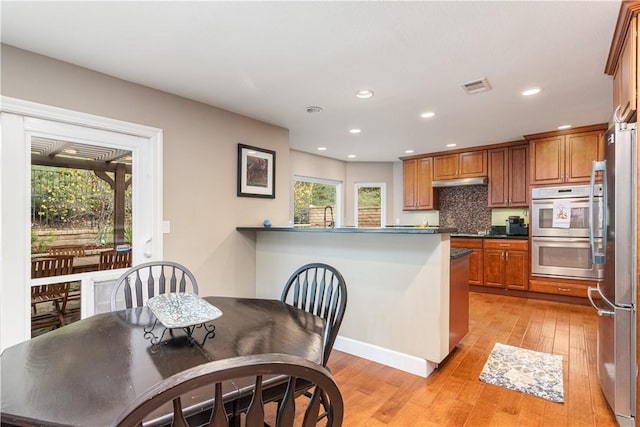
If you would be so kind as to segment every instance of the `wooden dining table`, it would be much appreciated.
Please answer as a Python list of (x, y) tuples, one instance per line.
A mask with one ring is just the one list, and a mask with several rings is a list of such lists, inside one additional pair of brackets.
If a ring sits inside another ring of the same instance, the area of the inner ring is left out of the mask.
[[(2, 425), (108, 426), (141, 393), (161, 380), (191, 367), (211, 361), (251, 354), (280, 353), (300, 356), (317, 363), (322, 361), (325, 320), (277, 300), (224, 297), (204, 297), (205, 300), (222, 311), (222, 316), (210, 322), (215, 328), (215, 335), (207, 337), (204, 329), (196, 329), (192, 335), (196, 343), (190, 343), (177, 331), (174, 339), (167, 333), (163, 342), (154, 345), (145, 330), (153, 329), (156, 336), (162, 333), (162, 324), (154, 325), (155, 318), (148, 306), (95, 315), (5, 349), (0, 357), (1, 417)], [(225, 385), (225, 396), (232, 396), (247, 384), (231, 383)]]

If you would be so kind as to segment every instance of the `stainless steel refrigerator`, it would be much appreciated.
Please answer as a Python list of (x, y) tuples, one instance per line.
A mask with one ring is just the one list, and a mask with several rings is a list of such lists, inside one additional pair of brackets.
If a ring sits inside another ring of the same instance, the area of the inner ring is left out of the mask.
[[(594, 162), (591, 176), (592, 200), (596, 173), (601, 173), (606, 208), (599, 209), (591, 207), (590, 224), (593, 263), (604, 264), (604, 276), (595, 288), (589, 288), (588, 297), (598, 314), (597, 353), (598, 377), (602, 391), (621, 426), (636, 426), (636, 378), (637, 374), (636, 347), (636, 267), (637, 211), (637, 145), (636, 124), (616, 123), (615, 127), (607, 131), (605, 143), (605, 161)], [(599, 226), (604, 229), (602, 246), (594, 246), (594, 232)]]

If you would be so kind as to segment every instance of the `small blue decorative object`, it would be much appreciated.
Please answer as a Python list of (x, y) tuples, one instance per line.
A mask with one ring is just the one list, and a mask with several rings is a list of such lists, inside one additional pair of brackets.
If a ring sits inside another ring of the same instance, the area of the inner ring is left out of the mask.
[(265, 219), (263, 222), (264, 227), (266, 228), (270, 228), (272, 224), (271, 220), (269, 219)]

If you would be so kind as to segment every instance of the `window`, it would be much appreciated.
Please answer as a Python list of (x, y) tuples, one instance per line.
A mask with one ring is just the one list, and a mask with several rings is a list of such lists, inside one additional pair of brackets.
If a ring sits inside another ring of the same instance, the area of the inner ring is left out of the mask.
[(341, 226), (342, 210), (341, 197), (342, 187), (342, 183), (338, 181), (304, 177), (294, 177), (293, 206), (294, 227), (313, 227), (317, 228), (328, 227), (336, 227)]
[(386, 226), (386, 211), (385, 207), (386, 193), (386, 183), (356, 183), (354, 190), (354, 225), (357, 227), (382, 227)]
[(130, 253), (132, 245), (132, 151), (39, 137), (33, 137), (31, 147), (31, 207), (30, 211), (32, 259), (58, 255), (74, 255), (73, 273), (115, 268), (106, 261), (111, 261), (116, 257), (106, 255), (117, 252), (130, 254), (117, 254), (119, 258), (131, 260)]

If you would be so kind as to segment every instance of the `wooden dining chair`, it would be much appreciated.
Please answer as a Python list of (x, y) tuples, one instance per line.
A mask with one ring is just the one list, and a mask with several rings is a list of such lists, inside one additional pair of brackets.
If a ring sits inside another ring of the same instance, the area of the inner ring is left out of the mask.
[[(202, 406), (197, 404), (190, 410), (188, 400), (180, 397), (194, 390), (207, 386), (212, 390), (212, 407), (207, 425), (218, 427), (238, 426), (253, 427), (264, 427), (266, 421), (263, 394), (263, 378), (275, 376), (287, 378), (287, 392), (277, 412), (275, 425), (282, 427), (302, 426), (306, 427), (315, 426), (320, 408), (320, 395), (324, 396), (328, 404), (327, 427), (342, 427), (344, 407), (341, 393), (330, 372), (324, 367), (297, 356), (278, 354), (262, 354), (223, 359), (199, 365), (169, 377), (146, 390), (131, 403), (114, 422), (113, 426), (122, 427), (141, 426), (144, 419), (155, 410), (166, 404), (171, 402), (173, 407), (173, 421), (171, 425), (177, 427), (187, 427), (190, 412), (200, 412)], [(254, 385), (247, 391), (252, 397), (245, 414), (239, 416), (232, 414), (230, 418), (225, 407), (225, 400), (234, 399), (234, 396), (222, 396), (222, 383), (252, 377)], [(310, 384), (313, 390), (312, 397), (305, 406), (296, 408), (295, 385), (297, 381), (303, 381)]]
[(125, 268), (129, 268), (131, 265), (131, 251), (122, 252), (118, 252), (113, 250), (100, 253), (99, 264), (99, 270), (107, 270)]
[[(322, 364), (326, 367), (327, 363), (344, 316), (347, 302), (347, 292), (346, 283), (342, 275), (335, 267), (322, 263), (310, 263), (300, 267), (290, 276), (282, 292), (281, 301), (289, 304), (323, 318), (326, 322), (324, 340)], [(328, 415), (328, 404), (321, 395), (321, 402), (326, 411), (320, 414), (319, 419)], [(302, 392), (308, 397), (312, 397), (310, 388)]]
[(72, 255), (78, 257), (82, 257), (86, 256), (84, 246), (80, 245), (55, 245), (57, 246), (52, 246), (47, 249), (48, 253), (53, 256), (64, 255)]
[[(175, 262), (165, 261), (153, 261), (132, 267), (123, 273), (116, 281), (111, 296), (111, 312), (124, 308), (143, 307), (148, 299), (161, 294), (177, 292), (191, 292), (198, 295), (197, 282), (192, 272), (184, 266)], [(124, 299), (124, 306), (121, 305)]]
[(326, 366), (334, 343), (344, 316), (347, 302), (347, 292), (346, 283), (341, 273), (335, 267), (322, 263), (311, 263), (298, 268), (289, 278), (282, 292), (281, 301), (311, 313), (326, 320), (326, 328), (324, 342), (323, 365)]
[[(51, 326), (59, 327), (64, 325), (64, 316), (66, 308), (70, 286), (70, 282), (56, 283), (31, 286), (31, 302), (33, 313), (31, 325), (33, 330)], [(31, 261), (31, 278), (39, 278), (72, 274), (74, 256), (70, 255), (60, 255), (62, 256), (35, 258)], [(53, 304), (53, 312), (46, 312), (38, 315), (36, 307), (40, 304)]]

